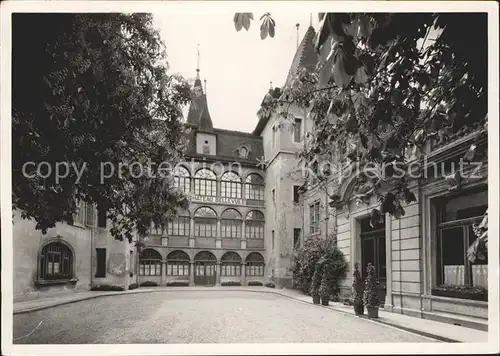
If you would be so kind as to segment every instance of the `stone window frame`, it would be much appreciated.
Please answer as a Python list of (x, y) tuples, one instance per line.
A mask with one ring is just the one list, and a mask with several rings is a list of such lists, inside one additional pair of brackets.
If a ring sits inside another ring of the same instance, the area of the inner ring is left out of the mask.
[[(245, 239), (257, 239), (261, 240), (264, 239), (265, 231), (265, 215), (261, 211), (257, 210), (250, 210), (245, 217)], [(252, 216), (252, 213), (256, 213), (257, 216)], [(260, 217), (257, 219), (254, 217)]]
[[(246, 144), (242, 144), (237, 148), (237, 152), (239, 157), (244, 159), (248, 159), (251, 156), (252, 152), (250, 146)], [(246, 150), (246, 154), (243, 154), (242, 151), (244, 149)]]
[(188, 211), (182, 211), (180, 214), (175, 216), (168, 220), (167, 225), (167, 232), (168, 236), (179, 236), (186, 237), (190, 236), (191, 230), (190, 232), (191, 226), (191, 219), (190, 215)]
[(246, 276), (251, 277), (260, 277), (264, 276), (265, 266), (264, 258), (261, 253), (256, 252), (252, 252), (246, 257), (245, 261), (246, 265)]
[(226, 198), (242, 199), (242, 179), (240, 175), (233, 171), (227, 171), (222, 174), (220, 182), (220, 196)]
[(237, 277), (241, 276), (242, 268), (242, 261), (241, 256), (237, 253), (233, 251), (230, 251), (221, 256), (221, 276), (228, 277)]
[[(37, 276), (35, 281), (35, 285), (38, 286), (49, 284), (56, 284), (75, 283), (79, 280), (76, 276), (76, 256), (75, 251), (71, 245), (71, 244), (64, 240), (62, 236), (58, 236), (56, 237), (48, 238), (41, 246), (37, 255)], [(46, 278), (46, 274), (42, 274), (42, 260), (44, 251), (48, 246), (54, 244), (59, 244), (65, 246), (71, 254), (70, 263), (70, 272), (67, 278), (54, 278), (56, 279)]]
[[(485, 190), (487, 191), (487, 187), (478, 187), (480, 188), (466, 190), (458, 194), (447, 196), (438, 196), (430, 201), (434, 208), (436, 229), (434, 237), (436, 245), (435, 265), (436, 267), (435, 282), (432, 286), (432, 289), (440, 285), (446, 284), (445, 282), (442, 241), (444, 231), (454, 229), (462, 229), (461, 235), (463, 246), (464, 276), (464, 285), (472, 285), (472, 265), (467, 258), (467, 250), (475, 236), (471, 236), (473, 233), (472, 226), (479, 223), (482, 219), (484, 215), (479, 215), (471, 217), (446, 221), (443, 216), (444, 212), (443, 210), (448, 203), (455, 198), (462, 197), (472, 196)], [(487, 262), (480, 261), (477, 265), (487, 265)]]
[[(194, 194), (202, 196), (206, 196), (215, 197), (217, 196), (217, 174), (213, 170), (206, 168), (201, 168), (196, 171), (194, 178)], [(209, 175), (210, 177), (206, 176)]]
[[(246, 200), (265, 201), (265, 189), (264, 178), (260, 174), (256, 173), (251, 173), (246, 176), (245, 181), (245, 192), (244, 196)], [(258, 177), (262, 183), (256, 183), (252, 182), (252, 176)]]
[[(139, 258), (139, 276), (161, 276), (162, 272), (162, 261), (161, 254), (155, 249), (151, 248), (147, 248), (142, 250)], [(148, 266), (149, 274), (146, 274), (146, 266)], [(153, 265), (154, 267), (154, 274), (151, 273)]]
[(175, 167), (174, 172), (174, 187), (180, 189), (183, 193), (188, 194), (191, 192), (191, 174), (188, 168), (185, 167), (181, 165)]
[[(242, 237), (242, 224), (243, 218), (241, 212), (234, 208), (227, 208), (221, 213), (220, 224), (220, 234), (221, 238), (233, 239)], [(232, 213), (235, 212), (234, 216), (228, 216), (228, 213)], [(229, 235), (228, 232), (228, 226), (229, 228)]]
[[(195, 237), (201, 237), (214, 238), (218, 236), (217, 227), (217, 223), (218, 217), (216, 211), (212, 208), (208, 206), (200, 206), (193, 215), (195, 232), (194, 230)], [(210, 212), (210, 215), (196, 215), (203, 211)], [(201, 234), (202, 230), (201, 227), (203, 227), (204, 234)], [(210, 234), (206, 234), (209, 230)], [(206, 221), (210, 219), (210, 222)]]
[[(185, 252), (181, 250), (174, 250), (168, 254), (166, 259), (167, 263), (166, 267), (168, 268), (166, 272), (167, 276), (185, 277), (190, 277), (190, 260), (189, 255)], [(173, 274), (175, 268), (177, 274)], [(178, 273), (182, 270), (182, 274)]]
[(309, 205), (309, 231), (310, 235), (315, 235), (320, 233), (321, 232), (320, 215), (320, 210), (321, 204), (319, 200), (316, 201)]

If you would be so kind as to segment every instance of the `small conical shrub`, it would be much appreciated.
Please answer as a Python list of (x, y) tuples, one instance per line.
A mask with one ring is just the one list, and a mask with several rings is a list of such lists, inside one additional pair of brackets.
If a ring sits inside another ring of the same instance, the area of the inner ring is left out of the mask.
[(367, 267), (367, 276), (365, 282), (365, 288), (363, 296), (363, 301), (366, 307), (379, 307), (380, 303), (378, 292), (378, 287), (377, 282), (375, 279), (375, 268), (370, 262)]
[(364, 285), (359, 269), (359, 263), (355, 263), (353, 274), (352, 293), (353, 304), (356, 314), (361, 315), (364, 313), (363, 294), (364, 289)]
[(321, 260), (316, 263), (314, 270), (314, 273), (312, 278), (310, 290), (310, 295), (314, 297), (319, 295), (319, 289), (323, 274), (323, 265), (322, 260)]

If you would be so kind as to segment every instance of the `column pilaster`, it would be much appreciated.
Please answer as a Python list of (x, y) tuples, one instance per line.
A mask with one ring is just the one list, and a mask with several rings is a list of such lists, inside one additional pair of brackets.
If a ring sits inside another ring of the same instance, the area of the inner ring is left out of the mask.
[(216, 286), (220, 286), (221, 284), (221, 275), (220, 277), (221, 271), (221, 264), (222, 263), (218, 262), (216, 264)]
[(190, 261), (189, 278), (189, 284), (190, 286), (194, 286), (194, 281), (195, 263), (194, 261)]
[(161, 286), (165, 286), (166, 284), (167, 265), (167, 262), (164, 260), (162, 261), (161, 274)]
[(241, 285), (244, 286), (247, 284), (246, 277), (246, 262), (241, 262)]

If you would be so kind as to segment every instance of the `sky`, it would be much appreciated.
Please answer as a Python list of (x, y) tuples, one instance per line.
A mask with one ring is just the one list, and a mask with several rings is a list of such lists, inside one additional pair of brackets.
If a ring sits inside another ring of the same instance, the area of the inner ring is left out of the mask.
[[(297, 48), (297, 32), (295, 24), (299, 23), (299, 42), (301, 41), (311, 21), (311, 14), (303, 12), (289, 12), (271, 13), (276, 23), (275, 38), (260, 39), (260, 13), (255, 13), (248, 32), (244, 28), (237, 33), (233, 22), (234, 12), (204, 14), (196, 13), (191, 14), (181, 13), (155, 12), (153, 25), (160, 31), (161, 38), (165, 43), (170, 74), (179, 73), (188, 79), (195, 80), (197, 64), (197, 45), (200, 53), (200, 77), (207, 80), (207, 100), (214, 127), (223, 129), (252, 132), (258, 121), (256, 113), (264, 96), (269, 89), (271, 81), (274, 86), (283, 86)], [(318, 28), (318, 18), (316, 12), (312, 16), (313, 27)]]

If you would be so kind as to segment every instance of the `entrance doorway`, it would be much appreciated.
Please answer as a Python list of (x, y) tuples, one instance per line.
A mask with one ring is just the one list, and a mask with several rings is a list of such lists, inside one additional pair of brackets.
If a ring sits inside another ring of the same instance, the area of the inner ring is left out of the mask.
[(210, 286), (214, 286), (216, 283), (216, 260), (215, 256), (211, 253), (206, 251), (202, 251), (195, 256), (194, 285)]
[(369, 262), (375, 266), (375, 277), (379, 284), (379, 296), (382, 306), (385, 301), (387, 287), (386, 266), (386, 246), (385, 225), (385, 221), (373, 227), (370, 226), (370, 218), (361, 220), (361, 252), (362, 268), (361, 273), (364, 280), (366, 277), (366, 270)]

